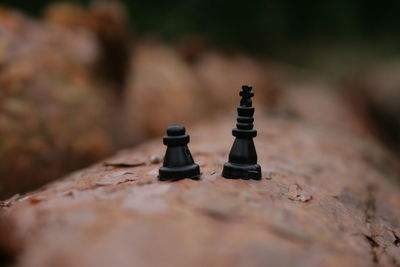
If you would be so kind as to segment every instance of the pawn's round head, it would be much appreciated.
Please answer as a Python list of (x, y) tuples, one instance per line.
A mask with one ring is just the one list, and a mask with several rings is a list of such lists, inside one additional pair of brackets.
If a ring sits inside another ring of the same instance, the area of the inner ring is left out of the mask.
[(184, 135), (186, 131), (184, 126), (179, 125), (172, 125), (167, 128), (167, 135), (170, 136), (177, 136)]

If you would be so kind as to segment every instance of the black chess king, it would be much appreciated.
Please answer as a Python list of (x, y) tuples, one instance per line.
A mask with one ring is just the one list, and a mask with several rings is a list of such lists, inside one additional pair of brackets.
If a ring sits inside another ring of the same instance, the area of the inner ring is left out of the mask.
[(254, 179), (258, 180), (261, 179), (261, 167), (257, 163), (257, 155), (253, 139), (257, 135), (257, 131), (253, 127), (254, 118), (253, 117), (255, 109), (252, 106), (252, 102), (251, 98), (255, 95), (251, 91), (253, 86), (243, 85), (240, 94), (241, 98), (240, 105), (237, 109), (238, 114), (236, 127), (232, 131), (232, 135), (235, 136), (235, 140), (229, 154), (229, 161), (224, 164), (222, 175), (223, 177), (233, 179)]

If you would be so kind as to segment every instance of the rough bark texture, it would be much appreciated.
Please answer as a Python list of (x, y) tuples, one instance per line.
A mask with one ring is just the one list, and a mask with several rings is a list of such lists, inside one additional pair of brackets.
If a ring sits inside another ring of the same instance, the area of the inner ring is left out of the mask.
[[(155, 163), (165, 150), (160, 138), (131, 150), (123, 151), (113, 157), (86, 169), (79, 171), (24, 196), (16, 196), (2, 203), (4, 215), (15, 229), (13, 239), (19, 242), (19, 249), (15, 259), (18, 266), (236, 266), (400, 266), (400, 191), (394, 180), (395, 173), (389, 162), (389, 157), (364, 130), (334, 95), (311, 94), (299, 105), (290, 112), (278, 112), (279, 116), (267, 114), (257, 107), (255, 125), (259, 133), (255, 141), (263, 174), (262, 181), (228, 180), (219, 175), (233, 141), (231, 131), (235, 117), (234, 112), (187, 130), (191, 136), (190, 148), (195, 159), (201, 166), (203, 175), (200, 182), (188, 179), (177, 182), (159, 182), (156, 177), (160, 163)], [(306, 95), (296, 92), (289, 98), (293, 101)], [(117, 164), (117, 167), (105, 166), (104, 162)]]

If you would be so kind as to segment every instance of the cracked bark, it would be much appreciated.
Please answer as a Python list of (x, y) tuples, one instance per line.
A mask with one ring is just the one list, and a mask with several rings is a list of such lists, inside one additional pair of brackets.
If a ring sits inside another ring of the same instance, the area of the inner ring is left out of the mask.
[[(235, 118), (221, 117), (187, 130), (192, 140), (189, 146), (196, 161), (201, 167), (203, 178), (199, 181), (187, 180), (171, 183), (158, 181), (156, 177), (160, 162), (149, 160), (150, 155), (162, 157), (165, 148), (159, 139), (141, 145), (134, 149), (126, 150), (103, 162), (129, 163), (144, 162), (141, 166), (105, 166), (100, 163), (71, 174), (36, 191), (9, 199), (0, 205), (5, 217), (15, 229), (12, 240), (18, 240), (22, 250), (14, 250), (15, 266), (145, 266), (368, 266), (399, 266), (400, 258), (399, 236), (400, 230), (400, 191), (387, 153), (361, 128), (353, 128), (358, 122), (350, 118), (343, 122), (344, 106), (338, 105), (328, 111), (320, 112), (318, 105), (322, 102), (334, 103), (329, 95), (324, 101), (319, 95), (316, 99), (318, 110), (309, 111), (314, 102), (309, 100), (307, 110), (297, 107), (296, 119), (278, 115), (270, 116), (258, 108), (255, 123), (259, 136), (255, 139), (259, 160), (264, 172), (262, 181), (229, 180), (220, 177), (221, 167), (226, 160), (233, 138), (229, 135)], [(323, 117), (314, 117), (318, 111)]]
[(373, 232), (373, 227), (375, 212), (376, 210), (374, 192), (374, 185), (370, 184), (371, 185), (368, 185), (366, 190), (367, 192), (367, 197), (365, 215), (365, 222), (367, 226), (369, 229), (369, 235), (364, 235), (368, 243), (371, 247), (371, 250), (372, 260), (375, 264), (379, 264), (378, 253), (378, 251), (380, 246), (374, 238), (375, 234)]
[[(366, 190), (367, 199), (365, 205), (366, 206), (365, 213), (365, 222), (369, 233), (364, 235), (367, 242), (370, 246), (370, 251), (373, 263), (379, 267), (381, 262), (382, 261), (386, 263), (382, 265), (387, 265), (400, 266), (397, 255), (397, 257), (386, 252), (387, 245), (383, 242), (380, 241), (382, 234), (380, 227), (382, 226), (379, 220), (376, 216), (376, 199), (375, 194), (376, 186), (372, 184), (368, 184)], [(393, 235), (395, 239), (392, 244), (396, 247), (397, 237), (393, 230), (389, 230)]]

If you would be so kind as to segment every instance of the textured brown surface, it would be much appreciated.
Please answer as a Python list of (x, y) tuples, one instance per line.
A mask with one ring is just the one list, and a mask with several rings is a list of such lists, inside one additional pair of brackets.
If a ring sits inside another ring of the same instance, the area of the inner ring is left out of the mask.
[(0, 159), (0, 198), (10, 196), (10, 193), (31, 189), (36, 185), (57, 177), (69, 170), (84, 166), (111, 153), (113, 145), (111, 136), (108, 131), (109, 123), (108, 94), (102, 91), (91, 75), (90, 70), (98, 55), (97, 43), (90, 32), (84, 29), (74, 30), (62, 28), (33, 20), (11, 10), (0, 8)]
[[(345, 112), (341, 103), (333, 100), (334, 105), (321, 116), (311, 118), (299, 108), (291, 111), (298, 116), (268, 116), (257, 106), (256, 128), (259, 134), (255, 141), (263, 174), (262, 181), (227, 180), (219, 176), (233, 140), (230, 134), (234, 121), (234, 113), (188, 129), (192, 141), (189, 145), (195, 160), (201, 165), (203, 175), (201, 181), (158, 182), (156, 176), (160, 163), (152, 163), (157, 155), (162, 156), (165, 150), (160, 139), (142, 145), (132, 150), (123, 151), (104, 162), (132, 164), (138, 166), (123, 168), (105, 166), (101, 163), (74, 173), (39, 190), (22, 196), (17, 196), (2, 203), (5, 215), (16, 230), (15, 239), (21, 242), (22, 252), (17, 255), (18, 266), (251, 266), (400, 266), (400, 192), (386, 154), (373, 140), (360, 130), (351, 129), (344, 123), (334, 124), (325, 119)], [(322, 100), (320, 96), (305, 99), (311, 106)], [(346, 120), (350, 126), (357, 123), (349, 116)]]

